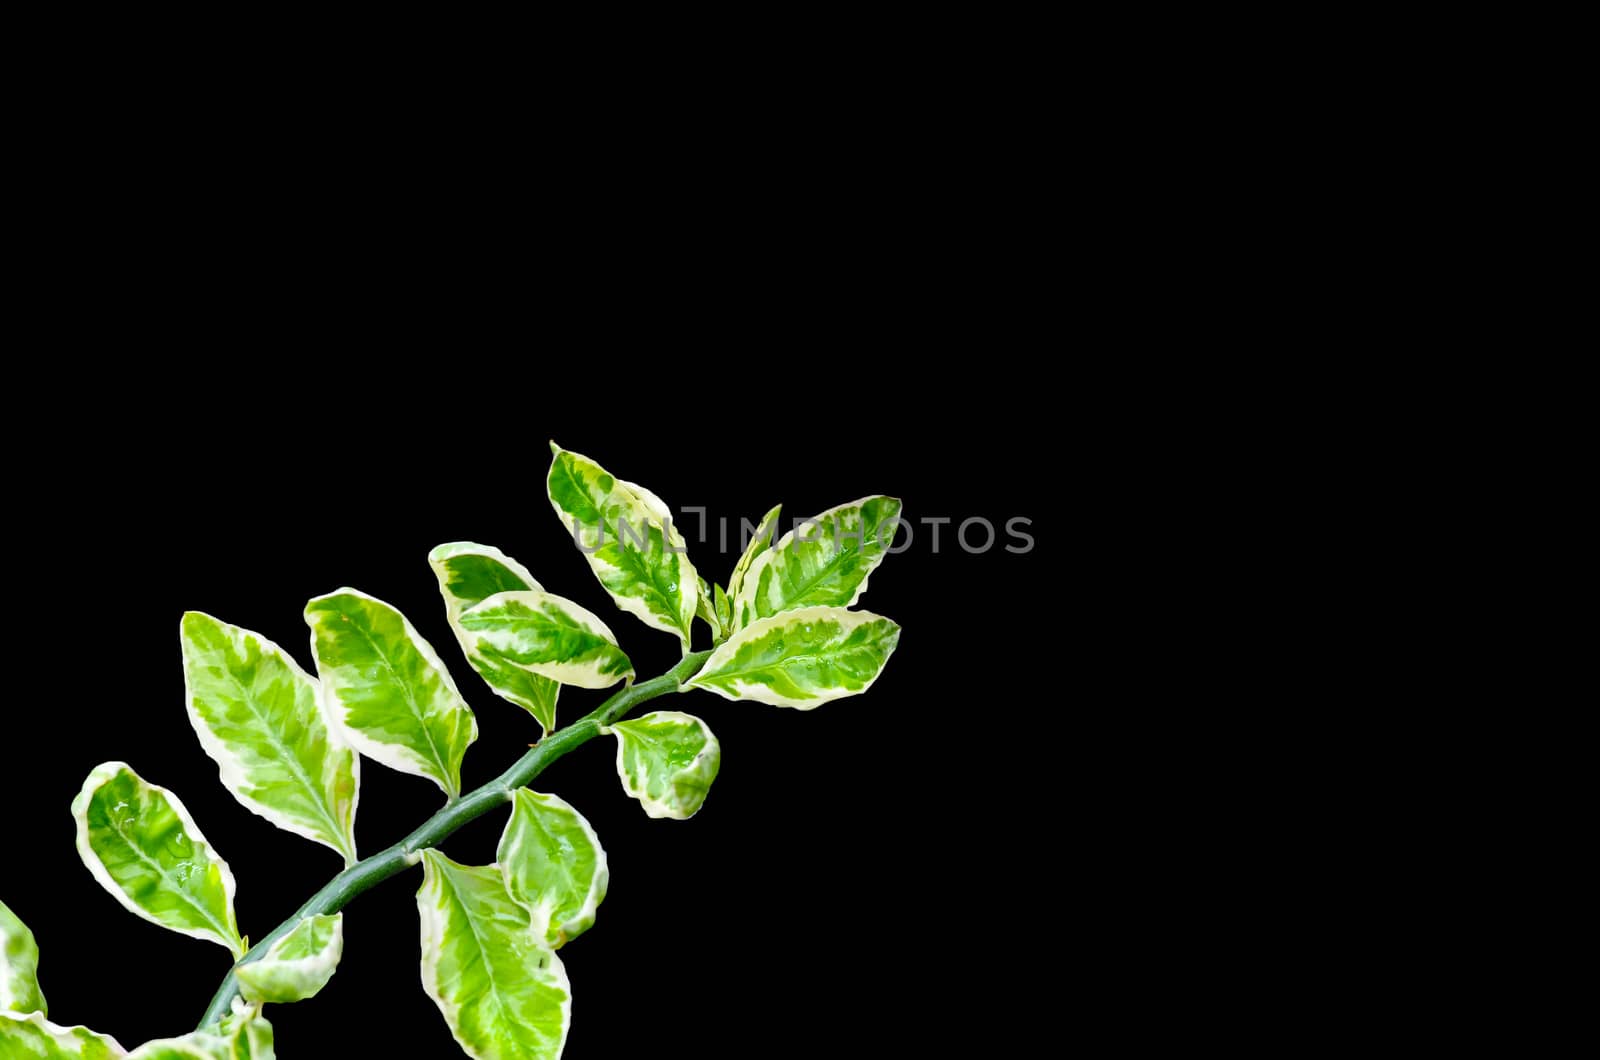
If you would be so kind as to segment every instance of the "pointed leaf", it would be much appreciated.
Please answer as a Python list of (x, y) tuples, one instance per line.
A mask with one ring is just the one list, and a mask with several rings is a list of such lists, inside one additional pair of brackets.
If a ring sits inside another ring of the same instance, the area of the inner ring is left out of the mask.
[(546, 483), (554, 509), (617, 606), (652, 627), (675, 633), (688, 645), (692, 621), (697, 609), (698, 577), (686, 554), (683, 539), (670, 520), (670, 511), (660, 499), (638, 485), (618, 480), (590, 459), (552, 445), (554, 456)]
[(395, 607), (348, 587), (311, 600), (304, 611), (330, 712), (338, 721), (350, 743), (361, 753), (393, 769), (434, 780), (452, 799), (459, 794), (461, 764), (468, 747), (478, 736), (476, 719), (433, 649)]
[(460, 626), (473, 640), (473, 649), (559, 682), (586, 688), (605, 688), (633, 674), (632, 663), (617, 646), (614, 635), (597, 616), (573, 602), (550, 593), (521, 591), (495, 594), (459, 616)]
[(900, 627), (890, 620), (865, 612), (852, 612), (839, 607), (815, 607), (786, 612), (751, 624), (714, 650), (702, 669), (686, 685), (707, 689), (730, 699), (749, 699), (778, 706), (811, 709), (827, 701), (864, 692), (874, 682), (898, 643)]
[(618, 723), (606, 730), (618, 739), (617, 770), (627, 793), (641, 803), (648, 817), (686, 820), (699, 811), (720, 768), (720, 744), (703, 720), (683, 713), (663, 711)]
[(730, 602), (737, 597), (750, 569), (758, 558), (769, 550), (771, 541), (781, 513), (782, 504), (775, 506), (764, 515), (730, 576), (727, 591)]
[(714, 588), (702, 577), (698, 577), (697, 615), (704, 620), (711, 629), (714, 641), (720, 642), (723, 637), (723, 627), (721, 619), (716, 609), (716, 594), (722, 592), (720, 585)]
[(830, 509), (803, 523), (754, 560), (736, 589), (729, 587), (734, 599), (733, 609), (739, 626), (746, 626), (757, 619), (808, 606), (850, 607), (866, 589), (869, 574), (881, 563), (898, 524), (901, 502), (896, 498), (873, 496)]
[(439, 1009), (456, 1040), (469, 1056), (483, 1060), (556, 1060), (562, 1052), (569, 1027), (571, 997), (566, 973), (557, 954), (534, 939), (529, 911), (512, 899), (497, 866), (467, 868), (432, 850), (421, 852), (426, 874), (417, 898), (421, 925), (423, 987)]
[(530, 712), (546, 734), (554, 729), (559, 683), (476, 650), (472, 637), (459, 626), (459, 614), (498, 592), (526, 590), (542, 591), (542, 587), (521, 564), (494, 547), (465, 541), (436, 546), (429, 557), (445, 600), (448, 620), (470, 664), (498, 695)]
[(222, 783), (244, 807), (283, 829), (337, 850), (349, 865), (357, 861), (353, 820), (358, 799), (359, 759), (335, 727), (330, 727), (324, 713), (319, 684), (276, 644), (254, 633), (198, 612), (187, 612), (180, 627), (188, 715), (204, 749), (219, 766)]
[(556, 795), (537, 793), (523, 787), (513, 794), (513, 812), (501, 838), (496, 857), (510, 895), (531, 912), (534, 936), (545, 938), (555, 950), (592, 927), (598, 906), (605, 896), (609, 878), (606, 855), (588, 821), (572, 807)]
[(72, 805), (79, 855), (97, 881), (130, 912), (187, 936), (215, 941), (241, 957), (246, 949), (238, 933), (233, 906), (235, 880), (227, 864), (212, 849), (178, 797), (164, 788), (147, 783), (123, 762), (107, 762), (92, 771)]
[(48, 1008), (37, 981), (38, 949), (32, 932), (4, 903), (0, 901), (0, 1010), (24, 1014), (36, 1012), (48, 1016)]
[(81, 1026), (65, 1027), (49, 1022), (42, 1012), (35, 1011), (26, 1015), (0, 1011), (0, 1058), (7, 1060), (30, 1058), (46, 1060), (117, 1060), (128, 1055), (112, 1037), (99, 1034)]
[(719, 637), (725, 637), (733, 628), (731, 601), (720, 583), (713, 586), (714, 600), (714, 607), (719, 623)]
[(272, 944), (260, 959), (238, 966), (235, 973), (245, 999), (251, 1002), (291, 1003), (315, 996), (332, 977), (342, 956), (343, 936), (342, 914), (314, 915), (303, 920), (290, 932)]

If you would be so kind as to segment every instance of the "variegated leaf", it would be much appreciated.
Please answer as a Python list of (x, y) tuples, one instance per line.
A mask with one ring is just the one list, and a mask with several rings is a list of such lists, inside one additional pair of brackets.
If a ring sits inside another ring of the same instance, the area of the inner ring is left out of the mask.
[(421, 926), (423, 988), (437, 1005), (455, 1039), (469, 1056), (483, 1060), (555, 1060), (561, 1055), (569, 1028), (571, 997), (566, 973), (558, 956), (535, 937), (529, 911), (511, 898), (498, 866), (474, 867), (462, 866), (432, 849), (421, 852), (426, 876), (417, 897)]
[(685, 713), (664, 711), (617, 723), (606, 730), (618, 739), (617, 769), (627, 794), (638, 800), (649, 817), (684, 820), (699, 811), (720, 768), (720, 744), (704, 721)]
[[(726, 592), (731, 605), (738, 597), (747, 575), (754, 562), (769, 550), (782, 508), (779, 503), (763, 516), (730, 575)], [(728, 622), (729, 632), (732, 632), (732, 624)]]
[(719, 638), (724, 638), (732, 631), (734, 624), (730, 599), (721, 585), (717, 584), (713, 586), (714, 607), (719, 623)]
[(542, 591), (542, 587), (525, 567), (495, 547), (468, 542), (458, 542), (437, 546), (429, 557), (446, 604), (448, 621), (471, 665), (499, 696), (529, 711), (547, 734), (554, 729), (559, 683), (509, 663), (480, 648), (459, 623), (459, 614), (498, 592), (527, 590)]
[(496, 658), (564, 684), (587, 688), (604, 688), (634, 674), (629, 658), (618, 648), (614, 635), (598, 617), (575, 603), (553, 594), (533, 591), (499, 592), (460, 614), (458, 623), (474, 644), (474, 651), (492, 653)]
[(219, 943), (239, 957), (246, 949), (237, 929), (233, 905), (235, 882), (227, 863), (215, 853), (178, 797), (164, 788), (147, 783), (123, 762), (108, 762), (92, 771), (71, 807), (77, 826), (77, 850), (96, 881), (133, 914), (182, 934)]
[(24, 1060), (29, 1057), (44, 1060), (118, 1060), (128, 1055), (114, 1039), (80, 1026), (62, 1026), (49, 1022), (42, 1012), (36, 1011), (25, 1015), (12, 1012), (0, 1011), (0, 1060)]
[(185, 702), (190, 720), (207, 754), (218, 764), (223, 784), (245, 808), (286, 830), (337, 850), (349, 865), (357, 860), (353, 824), (359, 792), (359, 758), (324, 716), (320, 685), (277, 645), (262, 636), (198, 612), (188, 612), (181, 621), (180, 634), (185, 680)]
[(882, 560), (893, 539), (902, 503), (894, 497), (872, 496), (831, 509), (803, 523), (754, 559), (736, 588), (730, 586), (736, 623), (742, 628), (759, 619), (805, 606), (852, 606), (866, 589), (868, 577)]
[(310, 600), (304, 614), (312, 633), (312, 644), (328, 707), (352, 745), (362, 754), (401, 772), (433, 779), (453, 800), (459, 793), (461, 764), (468, 747), (478, 736), (477, 721), (433, 648), (397, 609), (364, 593), (348, 588)]
[(716, 608), (717, 595), (723, 592), (720, 585), (714, 587), (701, 576), (698, 581), (697, 615), (711, 628), (714, 642), (720, 642), (724, 635), (721, 618)]
[(291, 1003), (309, 998), (319, 993), (336, 971), (343, 949), (343, 913), (331, 915), (314, 915), (300, 921), (293, 930), (272, 944), (263, 956), (236, 969), (235, 974), (245, 999), (252, 1002)]
[(687, 647), (699, 592), (698, 576), (688, 558), (683, 539), (670, 520), (670, 511), (660, 499), (638, 485), (617, 479), (589, 458), (564, 450), (552, 443), (553, 459), (547, 479), (548, 493), (557, 514), (584, 554), (596, 576), (616, 604), (653, 628), (674, 632)]
[(815, 607), (786, 612), (754, 622), (714, 650), (700, 671), (686, 685), (706, 689), (728, 698), (753, 700), (778, 706), (811, 709), (827, 701), (865, 692), (879, 675), (898, 642), (900, 628), (895, 622), (870, 613), (848, 611), (841, 607)]
[(4, 903), (0, 901), (0, 1011), (26, 1014), (36, 1012), (48, 1016), (48, 1006), (40, 989), (37, 977), (39, 952), (32, 932)]
[(275, 1060), (274, 1035), (272, 1026), (261, 1013), (259, 1006), (252, 1006), (237, 997), (232, 1004), (232, 1014), (220, 1022), (213, 1033), (224, 1051), (219, 1054), (219, 1060)]
[(560, 797), (523, 788), (514, 793), (513, 811), (501, 838), (496, 856), (510, 895), (531, 912), (534, 936), (545, 938), (555, 950), (591, 927), (609, 882), (606, 855), (588, 821)]

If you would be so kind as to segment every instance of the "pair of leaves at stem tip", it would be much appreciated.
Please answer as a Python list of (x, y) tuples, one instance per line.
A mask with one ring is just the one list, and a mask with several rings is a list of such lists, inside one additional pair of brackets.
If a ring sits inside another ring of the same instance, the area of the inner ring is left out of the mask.
[(713, 587), (713, 599), (727, 599), (727, 607), (712, 617), (728, 635), (687, 685), (712, 691), (727, 698), (802, 709), (866, 691), (880, 674), (898, 643), (900, 627), (888, 618), (849, 610), (867, 588), (868, 578), (887, 553), (900, 511), (899, 500), (875, 495), (834, 508), (806, 521), (769, 546), (781, 509), (769, 511), (735, 567), (725, 595)]

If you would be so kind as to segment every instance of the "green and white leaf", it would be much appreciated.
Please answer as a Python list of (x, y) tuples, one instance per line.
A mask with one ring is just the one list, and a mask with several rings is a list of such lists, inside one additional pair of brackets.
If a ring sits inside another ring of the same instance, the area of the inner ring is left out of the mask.
[(0, 901), (0, 1011), (14, 1012), (26, 1015), (35, 1012), (48, 1015), (48, 1006), (39, 986), (37, 975), (39, 952), (32, 932), (4, 903)]
[(598, 906), (605, 896), (609, 879), (606, 855), (589, 822), (570, 805), (557, 796), (519, 788), (513, 795), (513, 812), (502, 835), (496, 857), (510, 895), (530, 912), (534, 936), (546, 939), (555, 950), (593, 926)]
[(338, 850), (348, 866), (357, 860), (353, 825), (359, 793), (359, 758), (324, 714), (320, 685), (275, 643), (257, 634), (199, 612), (187, 612), (180, 623), (187, 714), (207, 754), (218, 764), (222, 783), (244, 807), (285, 830)]
[(702, 577), (698, 577), (697, 613), (711, 629), (714, 641), (720, 642), (724, 635), (722, 619), (716, 608), (716, 599), (723, 591), (720, 585), (714, 587)]
[(317, 994), (331, 979), (342, 956), (343, 945), (342, 914), (314, 915), (300, 921), (293, 930), (272, 944), (261, 958), (238, 967), (235, 971), (244, 998), (251, 1002), (291, 1003), (309, 998)]
[(778, 706), (811, 709), (824, 702), (865, 692), (877, 678), (898, 643), (900, 628), (894, 621), (870, 613), (849, 611), (841, 607), (813, 607), (783, 613), (756, 621), (715, 649), (699, 673), (688, 681), (687, 686), (707, 689), (732, 700), (753, 700)]
[[(757, 559), (768, 551), (783, 507), (779, 503), (763, 516), (753, 535), (747, 544), (730, 577), (726, 591), (729, 599), (729, 612), (737, 618), (738, 612), (734, 605), (751, 568)], [(731, 633), (735, 623), (731, 620), (725, 623)]]
[(460, 766), (468, 747), (478, 736), (477, 722), (435, 650), (393, 606), (353, 589), (347, 588), (310, 600), (304, 614), (312, 633), (312, 644), (329, 709), (351, 744), (362, 754), (399, 771), (432, 779), (453, 799), (460, 793)]
[(617, 723), (605, 730), (618, 739), (617, 769), (627, 794), (640, 801), (648, 817), (685, 820), (699, 811), (720, 768), (720, 744), (703, 720), (684, 713), (664, 711)]
[(494, 547), (464, 541), (437, 546), (428, 555), (445, 601), (449, 623), (471, 665), (496, 694), (530, 712), (546, 734), (555, 728), (555, 715), (560, 683), (508, 663), (477, 647), (472, 637), (459, 626), (459, 614), (498, 592), (527, 590), (542, 591), (542, 587), (523, 565)]
[(567, 975), (557, 954), (536, 939), (528, 910), (511, 898), (498, 866), (463, 867), (432, 849), (421, 853), (426, 876), (418, 893), (424, 989), (437, 1005), (455, 1039), (469, 1056), (483, 1060), (554, 1060), (560, 1056), (569, 1030), (571, 999)]
[(546, 485), (554, 509), (613, 601), (651, 627), (675, 633), (688, 646), (699, 593), (699, 581), (680, 534), (671, 521), (669, 508), (659, 498), (636, 484), (617, 479), (589, 458), (564, 450), (552, 443), (553, 458)]
[(275, 1060), (274, 1035), (272, 1026), (260, 1012), (259, 1008), (252, 1008), (240, 999), (235, 998), (232, 1005), (234, 1013), (219, 1023), (217, 1037), (221, 1039), (228, 1051), (221, 1054), (231, 1060)]
[(178, 797), (166, 789), (146, 782), (123, 762), (106, 762), (92, 771), (72, 805), (79, 855), (96, 880), (131, 913), (190, 937), (212, 940), (241, 957), (246, 949), (237, 929), (233, 904), (236, 882), (226, 862), (213, 850)]
[(239, 998), (233, 998), (231, 1014), (215, 1025), (192, 1033), (179, 1040), (207, 1050), (203, 1055), (216, 1060), (275, 1060), (274, 1033), (271, 1025), (261, 1013), (259, 1006), (250, 1004)]
[(272, 1026), (256, 1009), (235, 998), (233, 1004), (233, 1013), (219, 1023), (177, 1038), (161, 1039), (145, 1043), (129, 1056), (129, 1060), (275, 1060), (274, 1038)]
[(473, 639), (474, 650), (564, 684), (587, 688), (605, 688), (633, 674), (632, 664), (605, 623), (588, 610), (555, 594), (536, 591), (514, 591), (495, 594), (458, 616), (462, 630)]
[(851, 607), (866, 589), (869, 575), (885, 557), (897, 525), (902, 503), (894, 497), (872, 496), (827, 510), (784, 535), (777, 544), (754, 559), (736, 588), (729, 586), (739, 626), (786, 611), (813, 606)]
[(734, 629), (734, 623), (732, 612), (732, 602), (720, 584), (714, 584), (713, 589), (715, 613), (719, 623), (719, 637), (724, 637)]
[(0, 1011), (0, 1057), (4, 1060), (23, 1060), (28, 1057), (44, 1060), (117, 1060), (128, 1055), (114, 1039), (80, 1026), (61, 1026), (48, 1021), (42, 1011), (24, 1014)]

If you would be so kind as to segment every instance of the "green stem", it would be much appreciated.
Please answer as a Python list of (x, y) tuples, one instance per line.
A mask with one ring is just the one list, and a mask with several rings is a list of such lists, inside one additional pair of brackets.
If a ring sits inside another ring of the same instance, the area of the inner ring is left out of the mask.
[(414, 864), (419, 851), (436, 846), (464, 825), (512, 799), (513, 791), (530, 783), (551, 763), (599, 734), (602, 727), (620, 720), (637, 704), (680, 689), (683, 681), (699, 670), (711, 651), (692, 652), (661, 676), (620, 690), (587, 716), (559, 730), (537, 744), (501, 776), (451, 802), (398, 843), (345, 869), (314, 895), (299, 910), (253, 946), (228, 973), (207, 1010), (201, 1028), (217, 1022), (231, 1012), (231, 1002), (240, 991), (234, 971), (238, 966), (259, 959), (273, 943), (294, 929), (301, 920), (315, 915), (336, 913), (361, 894)]

